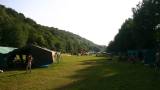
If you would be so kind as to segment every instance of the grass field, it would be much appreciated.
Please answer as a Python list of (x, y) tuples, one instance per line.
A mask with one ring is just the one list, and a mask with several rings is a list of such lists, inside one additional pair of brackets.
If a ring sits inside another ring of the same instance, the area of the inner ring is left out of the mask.
[(153, 68), (148, 67), (141, 64), (132, 64), (125, 62), (118, 62), (115, 60), (111, 61), (104, 57), (84, 56), (63, 56), (61, 63), (57, 64), (50, 65), (48, 68), (41, 68), (33, 69), (31, 74), (27, 74), (26, 75), (25, 70), (15, 70), (2, 73), (0, 73), (0, 90), (160, 90), (160, 72), (155, 72)]

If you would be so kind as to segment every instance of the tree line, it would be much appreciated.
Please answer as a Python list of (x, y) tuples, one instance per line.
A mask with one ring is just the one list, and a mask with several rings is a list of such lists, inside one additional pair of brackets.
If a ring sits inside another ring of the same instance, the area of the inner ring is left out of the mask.
[(59, 51), (70, 53), (77, 53), (82, 49), (89, 51), (101, 51), (99, 50), (103, 47), (92, 42), (88, 40), (70, 32), (58, 29), (58, 28), (44, 26), (36, 23), (35, 21), (31, 19), (26, 17), (21, 13), (19, 13), (14, 10), (10, 8), (6, 8), (5, 6), (1, 5), (0, 6), (0, 46), (4, 46), (15, 47), (20, 48), (30, 44), (34, 44), (51, 49), (53, 49)]
[(143, 0), (143, 1), (139, 3), (136, 7), (132, 9), (133, 15), (133, 17), (131, 18), (126, 19), (126, 21), (124, 22), (119, 30), (118, 34), (115, 36), (114, 40), (110, 42), (106, 50), (108, 51), (106, 52), (127, 52), (127, 50), (138, 50), (151, 49), (155, 49), (159, 47), (160, 35), (160, 0)]

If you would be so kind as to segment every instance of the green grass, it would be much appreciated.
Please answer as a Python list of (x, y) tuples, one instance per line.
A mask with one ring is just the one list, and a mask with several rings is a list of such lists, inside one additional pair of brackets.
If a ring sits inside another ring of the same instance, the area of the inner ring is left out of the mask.
[(86, 56), (63, 56), (61, 63), (57, 64), (50, 65), (48, 68), (41, 68), (33, 69), (31, 74), (27, 74), (26, 75), (25, 70), (15, 70), (2, 73), (0, 73), (0, 90), (159, 90), (160, 88), (160, 72), (155, 72), (153, 68), (148, 67), (141, 64), (132, 64), (124, 62), (116, 62), (116, 60), (111, 61), (106, 58), (102, 57)]

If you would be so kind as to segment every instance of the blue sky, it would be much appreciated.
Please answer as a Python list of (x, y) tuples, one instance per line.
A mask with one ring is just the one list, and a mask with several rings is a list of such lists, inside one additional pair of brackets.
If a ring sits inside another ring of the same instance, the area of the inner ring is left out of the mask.
[(132, 17), (132, 11), (131, 9), (137, 5), (141, 0), (0, 0), (0, 4), (1, 4), (14, 9), (19, 12), (24, 14), (26, 17), (30, 17), (38, 23), (42, 25), (54, 27), (64, 30), (72, 32), (92, 41), (97, 44), (103, 45), (107, 45), (110, 41), (114, 39), (114, 37), (118, 32), (118, 31), (122, 24), (127, 18)]

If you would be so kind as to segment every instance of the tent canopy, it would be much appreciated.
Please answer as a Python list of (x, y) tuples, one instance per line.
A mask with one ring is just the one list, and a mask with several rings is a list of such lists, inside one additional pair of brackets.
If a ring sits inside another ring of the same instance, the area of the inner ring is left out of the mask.
[(0, 69), (5, 68), (3, 67), (7, 67), (7, 59), (6, 61), (7, 54), (15, 50), (16, 49), (18, 48), (6, 47), (0, 46)]
[(0, 53), (2, 54), (6, 54), (18, 48), (8, 47), (6, 47), (0, 46)]

